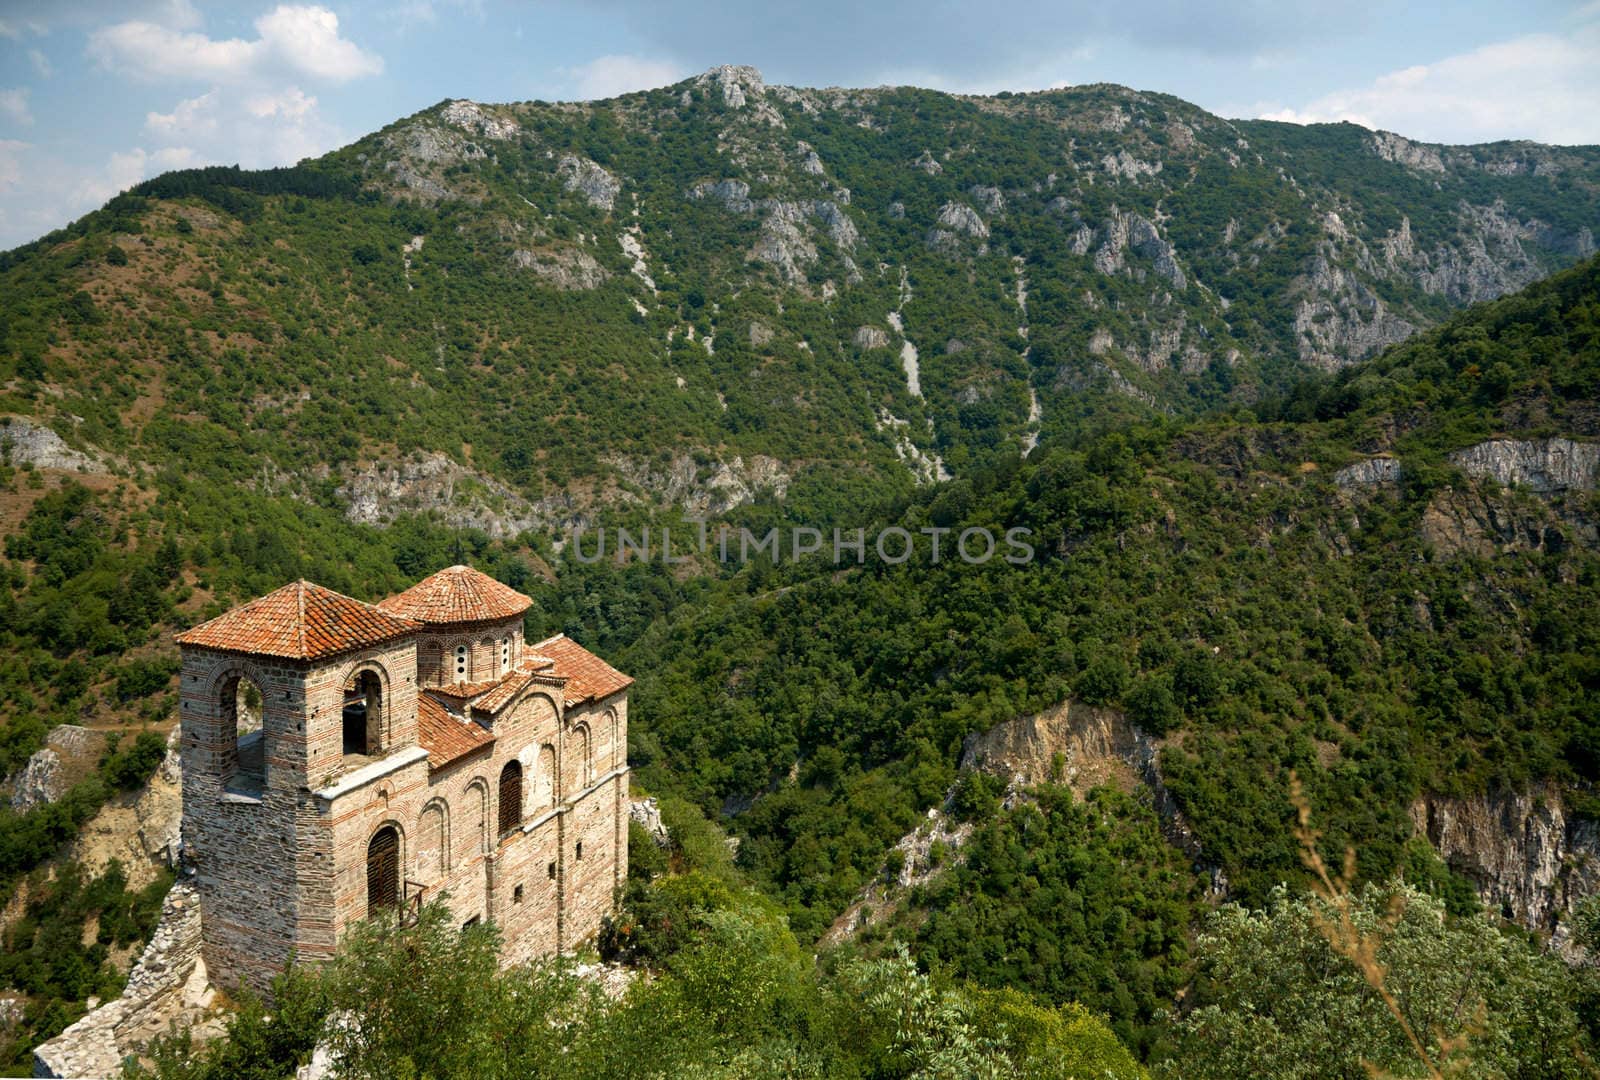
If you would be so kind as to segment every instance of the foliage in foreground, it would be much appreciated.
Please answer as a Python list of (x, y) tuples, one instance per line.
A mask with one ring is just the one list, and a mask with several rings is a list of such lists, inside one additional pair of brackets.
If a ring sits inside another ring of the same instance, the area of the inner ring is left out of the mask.
[(468, 1077), (499, 1078), (727, 1077), (1028, 1078), (1145, 1077), (1145, 1072), (1101, 1020), (1079, 1007), (1047, 1008), (1016, 993), (948, 988), (920, 973), (905, 954), (853, 962), (822, 976), (769, 905), (736, 905), (700, 914), (696, 935), (613, 1003), (561, 961), (497, 971), (497, 939), (492, 928), (455, 929), (450, 911), (436, 904), (410, 929), (372, 922), (355, 929), (337, 961), (318, 971), (293, 969), (277, 982), (274, 1011), (251, 1001), (234, 1017), (226, 1039), (197, 1050), (183, 1034), (158, 1042), (150, 1067), (129, 1066), (127, 1080), (256, 1080), (291, 1075), (323, 1039), (334, 1053), (336, 1076), (354, 1078)]
[[(1297, 899), (1280, 887), (1265, 910), (1250, 911), (1232, 904), (1217, 911), (1198, 941), (1201, 1004), (1176, 1023), (1177, 1049), (1168, 1074), (1198, 1080), (1238, 1080), (1260, 1076), (1364, 1079), (1370, 1076), (1559, 1077), (1593, 1076), (1593, 1030), (1586, 1030), (1583, 1012), (1592, 1007), (1598, 979), (1593, 969), (1574, 971), (1539, 946), (1499, 931), (1486, 916), (1451, 918), (1439, 899), (1407, 886), (1369, 884), (1357, 894)], [(1343, 950), (1339, 944), (1346, 925), (1369, 949)]]

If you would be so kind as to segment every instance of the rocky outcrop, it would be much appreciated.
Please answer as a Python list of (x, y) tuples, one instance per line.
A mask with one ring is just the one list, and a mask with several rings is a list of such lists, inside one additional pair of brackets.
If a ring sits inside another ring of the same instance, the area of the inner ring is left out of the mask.
[(721, 65), (708, 70), (695, 78), (695, 86), (707, 89), (714, 85), (719, 89), (723, 102), (732, 109), (741, 109), (752, 99), (763, 95), (766, 89), (762, 73), (753, 66)]
[(987, 247), (986, 241), (990, 234), (988, 226), (972, 207), (961, 202), (946, 202), (937, 214), (934, 225), (927, 234), (925, 239), (927, 246), (936, 251), (951, 255), (959, 251), (965, 239), (979, 241), (979, 254), (986, 253)]
[[(1121, 712), (1066, 701), (1040, 714), (1017, 718), (966, 739), (961, 758), (962, 769), (979, 769), (1006, 780), (1014, 790), (1045, 782), (1064, 783), (1080, 795), (1108, 783), (1130, 791), (1141, 784), (1151, 792), (1166, 838), (1197, 863), (1204, 864), (1202, 847), (1161, 778), (1158, 742), (1132, 725)], [(1226, 892), (1226, 879), (1213, 867), (1213, 893), (1220, 895)]]
[(172, 1025), (186, 1026), (202, 1019), (214, 1000), (200, 955), (201, 915), (197, 890), (192, 883), (183, 880), (169, 890), (156, 931), (129, 976), (122, 996), (91, 1011), (56, 1037), (34, 1049), (34, 1077), (107, 1077), (120, 1075), (124, 1058), (141, 1050), (153, 1038), (167, 1033)]
[(817, 249), (807, 234), (805, 209), (798, 203), (778, 201), (772, 204), (763, 218), (759, 236), (747, 255), (748, 259), (765, 263), (773, 267), (785, 283), (793, 285), (806, 281), (805, 267), (817, 261)]
[(30, 757), (28, 763), (12, 779), (11, 807), (14, 811), (20, 813), (54, 802), (64, 794), (74, 775), (80, 776), (92, 768), (103, 742), (103, 737), (86, 728), (75, 725), (58, 725), (46, 735), (44, 746)]
[(577, 521), (578, 509), (569, 495), (554, 496), (533, 504), (496, 479), (461, 465), (444, 454), (435, 452), (395, 461), (376, 462), (345, 476), (335, 493), (346, 502), (345, 517), (357, 523), (385, 526), (404, 513), (433, 513), (452, 528), (478, 528), (497, 538), (507, 538), (529, 529)]
[(1538, 440), (1494, 439), (1449, 454), (1449, 460), (1471, 476), (1491, 480), (1504, 487), (1519, 486), (1540, 494), (1551, 494), (1568, 490), (1594, 491), (1600, 479), (1600, 443), (1578, 442), (1564, 437)]
[(711, 199), (721, 202), (727, 209), (737, 213), (747, 213), (755, 210), (755, 203), (749, 198), (750, 188), (748, 184), (741, 180), (729, 178), (717, 181), (702, 181), (692, 186), (687, 193), (687, 197), (694, 200)]
[(515, 120), (494, 107), (486, 107), (476, 102), (464, 99), (457, 99), (448, 103), (441, 112), (441, 118), (446, 122), (487, 139), (496, 140), (505, 140), (513, 138), (520, 134), (520, 126)]
[(1158, 161), (1152, 162), (1141, 160), (1129, 154), (1126, 148), (1121, 148), (1116, 153), (1104, 156), (1100, 163), (1102, 169), (1111, 176), (1124, 179), (1135, 180), (1142, 176), (1153, 176), (1161, 172), (1164, 163)]
[(778, 459), (753, 454), (747, 461), (738, 455), (729, 462), (718, 462), (704, 470), (690, 455), (679, 454), (663, 467), (651, 461), (615, 455), (603, 459), (623, 480), (643, 490), (660, 503), (677, 507), (692, 517), (710, 518), (751, 501), (762, 491), (769, 491), (781, 498), (787, 490), (791, 478)]
[(178, 730), (175, 726), (168, 736), (166, 754), (150, 782), (137, 792), (119, 793), (105, 803), (81, 829), (69, 847), (69, 855), (92, 874), (102, 873), (114, 860), (122, 865), (131, 889), (140, 889), (156, 879), (163, 870), (177, 868), (181, 856), (182, 770), (178, 744)]
[(1410, 336), (1417, 327), (1391, 312), (1382, 300), (1362, 280), (1332, 260), (1333, 250), (1325, 245), (1295, 286), (1302, 295), (1296, 307), (1294, 326), (1301, 360), (1323, 370), (1333, 370), (1367, 357)]
[(31, 755), (27, 764), (15, 779), (10, 801), (12, 810), (17, 813), (24, 813), (39, 806), (55, 802), (64, 792), (60, 755), (53, 748), (45, 747)]
[(1557, 508), (1474, 485), (1461, 488), (1445, 487), (1435, 491), (1419, 522), (1421, 538), (1438, 554), (1487, 558), (1502, 552), (1519, 550), (1558, 553), (1575, 544), (1592, 549), (1600, 546), (1596, 523), (1579, 508)]
[(1424, 144), (1417, 143), (1391, 132), (1380, 131), (1372, 133), (1369, 144), (1374, 153), (1381, 158), (1419, 171), (1441, 173), (1446, 170), (1438, 148)]
[(629, 801), (629, 819), (639, 825), (646, 831), (657, 846), (665, 850), (671, 847), (671, 838), (662, 820), (658, 803), (655, 797), (649, 797), (642, 799)]
[[(1113, 207), (1109, 218), (1100, 231), (1102, 242), (1094, 257), (1095, 271), (1104, 274), (1120, 273), (1127, 268), (1125, 253), (1130, 250), (1152, 263), (1156, 274), (1170, 282), (1176, 290), (1187, 288), (1187, 279), (1178, 263), (1175, 250), (1161, 235), (1156, 225), (1140, 214), (1125, 213)], [(1079, 254), (1087, 253), (1095, 233), (1082, 227), (1072, 241), (1072, 250)]]
[(608, 211), (613, 210), (616, 198), (621, 189), (621, 181), (607, 170), (589, 159), (566, 154), (560, 160), (556, 169), (566, 191), (582, 194), (591, 206)]
[(1523, 793), (1495, 792), (1468, 798), (1422, 797), (1410, 809), (1418, 834), (1426, 837), (1451, 869), (1472, 882), (1484, 907), (1528, 928), (1551, 934), (1556, 948), (1570, 955), (1573, 945), (1566, 918), (1579, 901), (1600, 891), (1600, 823), (1568, 817), (1560, 792), (1552, 786), (1538, 785)]
[(891, 344), (887, 332), (875, 326), (864, 325), (857, 328), (852, 339), (856, 347), (861, 349), (886, 348)]
[(1335, 485), (1344, 490), (1378, 486), (1391, 486), (1399, 483), (1403, 475), (1400, 463), (1397, 459), (1385, 456), (1378, 456), (1354, 463), (1335, 472), (1332, 479)]
[(1003, 194), (998, 187), (981, 185), (976, 185), (968, 189), (968, 194), (982, 211), (985, 215), (993, 216), (1003, 212), (1006, 204)]
[(46, 424), (33, 418), (13, 414), (0, 417), (0, 464), (20, 465), (30, 464), (35, 467), (82, 471), (102, 470), (106, 467), (103, 454), (91, 448), (87, 452), (72, 448)]
[(532, 272), (547, 284), (561, 291), (582, 291), (597, 288), (612, 276), (589, 253), (577, 248), (563, 248), (551, 250), (536, 250), (518, 249), (511, 252), (510, 261), (513, 268)]

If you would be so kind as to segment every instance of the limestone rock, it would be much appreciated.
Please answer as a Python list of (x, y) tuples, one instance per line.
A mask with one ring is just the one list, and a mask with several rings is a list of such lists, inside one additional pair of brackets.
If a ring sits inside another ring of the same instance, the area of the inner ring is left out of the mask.
[(1136, 179), (1141, 176), (1153, 176), (1161, 172), (1163, 165), (1161, 161), (1149, 162), (1138, 159), (1129, 154), (1126, 148), (1121, 148), (1114, 154), (1107, 154), (1100, 162), (1102, 168), (1111, 176), (1127, 179)]
[(729, 210), (740, 213), (747, 213), (755, 210), (755, 205), (749, 197), (750, 189), (748, 183), (735, 179), (725, 179), (716, 182), (702, 181), (694, 185), (688, 192), (688, 197), (692, 199), (714, 199), (723, 203)]
[(560, 291), (581, 291), (597, 288), (612, 276), (587, 252), (573, 247), (553, 250), (537, 250), (517, 249), (512, 252), (510, 260), (515, 269), (530, 271)]
[(664, 467), (651, 460), (614, 455), (601, 459), (616, 470), (621, 478), (650, 494), (657, 501), (680, 508), (692, 517), (710, 518), (753, 500), (760, 491), (769, 490), (781, 498), (787, 490), (791, 477), (778, 460), (762, 455), (753, 455), (747, 460), (739, 455), (703, 470), (689, 454), (678, 454)]
[(1495, 439), (1450, 453), (1449, 460), (1471, 476), (1490, 479), (1502, 486), (1523, 486), (1543, 495), (1568, 490), (1593, 491), (1600, 480), (1600, 443), (1577, 442), (1563, 437), (1526, 441)]
[(1296, 307), (1295, 326), (1301, 360), (1324, 370), (1332, 370), (1367, 357), (1410, 336), (1417, 327), (1391, 312), (1380, 298), (1356, 276), (1330, 259), (1331, 252), (1324, 250), (1312, 258), (1308, 271), (1295, 284), (1302, 296)]
[(87, 471), (105, 468), (101, 454), (96, 451), (84, 452), (72, 448), (48, 426), (37, 420), (18, 415), (0, 416), (0, 464), (22, 465), (31, 464), (37, 468), (49, 468), (79, 471)]
[(802, 171), (810, 175), (821, 176), (825, 174), (825, 169), (820, 158), (813, 148), (807, 142), (801, 141), (796, 144), (796, 153), (800, 156), (801, 162), (800, 167)]
[(982, 210), (983, 213), (992, 216), (1003, 212), (1005, 205), (1005, 198), (999, 188), (992, 186), (976, 185), (968, 189), (968, 193)]
[(658, 847), (664, 850), (671, 847), (671, 838), (662, 820), (658, 802), (654, 796), (629, 802), (629, 819), (640, 825), (651, 837)]
[(615, 200), (621, 189), (621, 180), (590, 159), (567, 155), (560, 159), (557, 170), (565, 190), (582, 194), (592, 206), (609, 211), (614, 209)]
[(758, 69), (750, 66), (722, 65), (711, 69), (695, 78), (695, 86), (708, 89), (713, 84), (719, 88), (725, 104), (734, 109), (743, 108), (747, 103), (764, 95), (766, 88), (762, 74)]
[(805, 267), (816, 261), (817, 251), (805, 228), (807, 213), (803, 206), (795, 202), (775, 201), (770, 204), (762, 222), (758, 237), (748, 254), (749, 259), (766, 263), (774, 267), (785, 282), (792, 285), (806, 281)]
[(1573, 944), (1566, 918), (1579, 901), (1600, 891), (1600, 826), (1590, 820), (1567, 817), (1560, 790), (1548, 785), (1536, 785), (1525, 792), (1493, 792), (1464, 799), (1427, 795), (1413, 803), (1410, 814), (1417, 832), (1427, 838), (1447, 864), (1474, 884), (1481, 902), (1492, 913), (1504, 913), (1527, 928), (1554, 934), (1556, 947), (1571, 957)]
[(399, 514), (431, 512), (452, 528), (479, 528), (496, 538), (510, 537), (529, 529), (574, 523), (579, 517), (576, 505), (569, 495), (557, 495), (532, 503), (498, 480), (462, 465), (442, 453), (434, 452), (393, 460), (379, 461), (346, 473), (335, 492), (346, 504), (345, 515), (350, 521), (382, 527), (391, 523)]
[(464, 99), (457, 99), (448, 103), (440, 115), (445, 121), (488, 139), (504, 140), (516, 137), (520, 132), (520, 127), (516, 121), (478, 103)]
[(749, 342), (754, 347), (761, 347), (770, 343), (774, 337), (774, 333), (772, 329), (760, 321), (752, 321), (749, 328)]
[(61, 757), (53, 748), (45, 747), (35, 752), (15, 780), (11, 798), (12, 811), (21, 814), (40, 806), (55, 802), (64, 792), (64, 785), (61, 774)]
[(863, 325), (856, 330), (853, 336), (853, 343), (860, 349), (886, 348), (891, 343), (888, 334), (878, 327)]
[(1375, 457), (1354, 463), (1339, 470), (1333, 475), (1333, 481), (1340, 489), (1347, 489), (1397, 484), (1402, 479), (1402, 469), (1399, 460), (1389, 457)]
[(1420, 171), (1441, 173), (1445, 171), (1445, 165), (1437, 149), (1433, 147), (1417, 143), (1391, 132), (1381, 131), (1372, 134), (1370, 144), (1375, 154), (1381, 158)]
[(988, 226), (973, 208), (965, 204), (952, 201), (944, 204), (937, 215), (934, 226), (927, 234), (926, 243), (931, 249), (949, 254), (959, 251), (964, 238), (980, 241), (979, 253), (987, 252), (986, 240), (990, 234)]

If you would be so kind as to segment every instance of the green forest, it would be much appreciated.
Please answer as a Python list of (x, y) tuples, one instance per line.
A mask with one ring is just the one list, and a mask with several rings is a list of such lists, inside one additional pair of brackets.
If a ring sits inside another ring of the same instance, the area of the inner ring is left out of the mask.
[[(1445, 172), (1423, 177), (1375, 153), (1361, 128), (1225, 121), (1171, 98), (1102, 86), (987, 99), (881, 89), (823, 109), (775, 99), (783, 127), (759, 124), (695, 83), (591, 105), (483, 107), (518, 125), (510, 139), (447, 123), (444, 104), (293, 169), (168, 173), (0, 261), (0, 761), (15, 776), (56, 725), (88, 723), (112, 735), (92, 771), (52, 804), (0, 814), (0, 898), (14, 904), (0, 977), (24, 1001), (0, 1068), (25, 1073), (31, 1049), (118, 989), (118, 960), (150, 935), (168, 880), (133, 891), (121, 866), (90, 874), (63, 854), (95, 812), (155, 772), (176, 707), (174, 633), (298, 577), (371, 601), (462, 561), (530, 595), (529, 640), (564, 631), (634, 676), (629, 749), (635, 792), (660, 797), (673, 839), (667, 851), (635, 832), (632, 878), (597, 953), (645, 974), (615, 1003), (560, 963), (495, 976), (493, 930), (457, 934), (435, 912), (415, 927), (370, 927), (325, 971), (291, 971), (273, 1007), (242, 1001), (227, 1038), (201, 1050), (175, 1036), (132, 1076), (287, 1076), (332, 1029), (353, 1075), (1066, 1076), (1454, 1075), (1577, 1076), (1598, 1056), (1594, 969), (1566, 967), (1416, 834), (1417, 799), (1556, 790), (1571, 821), (1600, 820), (1600, 498), (1590, 486), (1504, 488), (1458, 455), (1486, 441), (1600, 437), (1600, 262), (1568, 241), (1596, 223), (1598, 159), (1589, 148), (1445, 147)], [(911, 560), (578, 561), (569, 542), (573, 523), (674, 528), (722, 469), (761, 458), (784, 475), (711, 515), (711, 528), (906, 529), (919, 545)], [(1022, 790), (957, 766), (968, 737), (1067, 702), (1112, 711), (1156, 743), (1163, 798), (1143, 782), (1076, 792), (1061, 778)], [(1505, 272), (1523, 290), (1473, 306), (1381, 254), (1401, 228), (1434, 253), (1475, 242), (1468, 205), (1544, 226)], [(818, 947), (856, 898), (903, 868), (896, 844), (936, 809), (971, 832), (879, 922)], [(378, 524), (351, 516), (354, 477), (424, 454), (449, 463), (454, 503), (401, 507)], [(929, 530), (1026, 530), (1035, 554), (1025, 565), (932, 558)], [(1311, 356), (1322, 329), (1395, 316), (1423, 330), (1372, 355)], [(808, 206), (801, 280), (756, 256), (773, 203)], [(941, 206), (983, 205), (987, 235), (930, 240)], [(1362, 284), (1296, 316), (1318, 259)], [(587, 160), (619, 181), (610, 208), (587, 196), (566, 158)], [(76, 466), (40, 466), (29, 455), (36, 423), (56, 433)], [(749, 198), (693, 192), (735, 175), (718, 143), (741, 147)], [(910, 393), (889, 311), (921, 350), (922, 395)], [(1562, 161), (1548, 176), (1485, 167), (1536, 149)], [(938, 456), (954, 478), (918, 484), (908, 452)], [(1600, 938), (1593, 906), (1561, 916), (1573, 941)], [(1101, 163), (1120, 152), (1164, 167), (1120, 178)], [(378, 1000), (371, 1026), (329, 1029), (329, 1018)], [(1314, 869), (1349, 853), (1352, 873), (1331, 890)], [(1098, 255), (1122, 225), (1132, 237), (1115, 268)], [(633, 272), (623, 235), (643, 244), (651, 282)], [(1175, 807), (1198, 855), (1170, 842)], [(826, 173), (800, 169), (798, 145), (815, 148)], [(422, 129), (448, 152), (418, 157)], [(1317, 836), (1299, 831), (1298, 790)]]

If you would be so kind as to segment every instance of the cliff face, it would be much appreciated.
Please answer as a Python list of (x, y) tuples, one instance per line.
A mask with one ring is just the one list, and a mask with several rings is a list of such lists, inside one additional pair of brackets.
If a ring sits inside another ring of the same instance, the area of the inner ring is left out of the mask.
[(1566, 918), (1579, 901), (1600, 891), (1600, 825), (1590, 820), (1575, 820), (1567, 815), (1559, 790), (1541, 784), (1524, 793), (1492, 793), (1461, 799), (1426, 795), (1413, 804), (1410, 812), (1419, 834), (1426, 837), (1450, 867), (1473, 883), (1484, 906), (1531, 929), (1552, 934), (1555, 947), (1570, 956), (1573, 947)]

